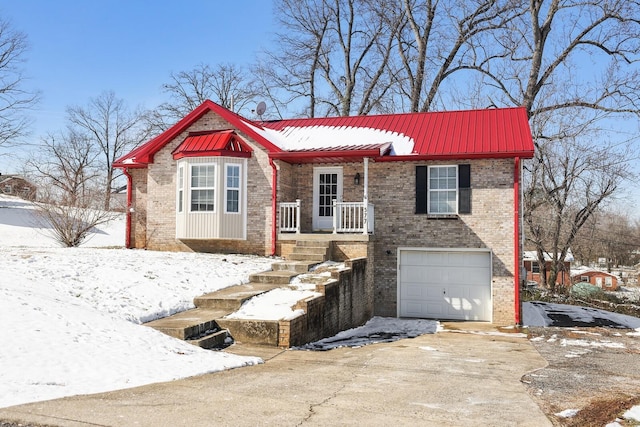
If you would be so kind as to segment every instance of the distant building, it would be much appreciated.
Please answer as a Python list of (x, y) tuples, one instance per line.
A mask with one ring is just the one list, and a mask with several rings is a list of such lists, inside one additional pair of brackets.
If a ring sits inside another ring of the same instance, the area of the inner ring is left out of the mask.
[[(523, 257), (524, 264), (527, 274), (527, 281), (534, 281), (540, 284), (541, 280), (540, 274), (541, 272), (541, 268), (536, 251), (524, 251), (524, 259)], [(573, 255), (569, 249), (562, 264), (562, 271), (559, 271), (557, 277), (556, 284), (564, 285), (567, 286), (571, 284), (571, 278), (570, 274), (571, 264), (574, 260)], [(551, 268), (552, 257), (548, 254), (544, 254), (545, 269), (547, 274), (547, 279)]]
[(25, 179), (18, 175), (4, 175), (0, 174), (0, 190), (3, 194), (17, 196), (27, 200), (35, 200), (37, 187)]
[(613, 274), (604, 271), (593, 269), (588, 269), (586, 270), (576, 270), (572, 271), (572, 283), (588, 283), (608, 291), (613, 291), (617, 289), (618, 285), (618, 278)]

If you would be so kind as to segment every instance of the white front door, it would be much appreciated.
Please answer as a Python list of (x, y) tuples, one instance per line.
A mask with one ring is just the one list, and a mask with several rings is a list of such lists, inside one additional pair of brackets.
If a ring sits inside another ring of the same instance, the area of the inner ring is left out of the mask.
[(343, 172), (342, 167), (320, 167), (314, 168), (313, 181), (313, 230), (333, 230), (333, 200), (342, 201), (343, 183)]

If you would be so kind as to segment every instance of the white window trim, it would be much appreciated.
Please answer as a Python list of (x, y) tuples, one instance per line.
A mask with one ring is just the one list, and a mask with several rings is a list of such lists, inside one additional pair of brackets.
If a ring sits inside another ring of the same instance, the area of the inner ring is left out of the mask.
[[(191, 164), (189, 171), (189, 195), (188, 199), (189, 205), (189, 213), (198, 214), (215, 214), (217, 211), (216, 195), (217, 179), (217, 165), (214, 163), (199, 163), (195, 164)], [(213, 199), (213, 210), (210, 211), (206, 210), (193, 210), (192, 201), (193, 190), (213, 190), (214, 194)], [(194, 187), (192, 184), (193, 174), (193, 170), (197, 167), (213, 167), (213, 174), (214, 180), (213, 187)]]
[(184, 213), (184, 185), (185, 181), (184, 170), (184, 166), (178, 166), (178, 170), (177, 181), (178, 179), (177, 192), (176, 209), (178, 213)]
[[(428, 166), (427, 171), (427, 215), (458, 215), (459, 191), (459, 179), (458, 164), (450, 164), (448, 165), (438, 165)], [(445, 168), (449, 168), (454, 166), (455, 170), (455, 178), (456, 182), (455, 187), (455, 195), (456, 195), (454, 204), (455, 208), (453, 212), (433, 212), (431, 209), (431, 192), (438, 192), (453, 191), (450, 189), (432, 189), (430, 183), (431, 177), (431, 173), (433, 169)]]
[[(243, 198), (242, 191), (243, 186), (242, 173), (242, 165), (238, 163), (225, 163), (224, 166), (224, 177), (223, 177), (225, 185), (224, 186), (224, 214), (239, 215), (242, 213)], [(228, 190), (236, 190), (238, 193), (238, 212), (227, 211), (228, 205)], [(228, 167), (238, 167), (238, 187), (228, 187)]]

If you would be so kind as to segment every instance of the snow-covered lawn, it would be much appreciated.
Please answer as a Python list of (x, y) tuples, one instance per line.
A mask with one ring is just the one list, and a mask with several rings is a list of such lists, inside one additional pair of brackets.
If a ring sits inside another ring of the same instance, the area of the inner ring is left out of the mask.
[(44, 228), (37, 228), (30, 203), (0, 195), (0, 325), (0, 407), (70, 395), (93, 393), (131, 387), (259, 363), (260, 359), (204, 350), (164, 335), (138, 324), (192, 307), (193, 296), (247, 281), (248, 274), (269, 269), (272, 259), (262, 257), (184, 253), (171, 253), (124, 249), (124, 216), (103, 228), (80, 248), (60, 248)]

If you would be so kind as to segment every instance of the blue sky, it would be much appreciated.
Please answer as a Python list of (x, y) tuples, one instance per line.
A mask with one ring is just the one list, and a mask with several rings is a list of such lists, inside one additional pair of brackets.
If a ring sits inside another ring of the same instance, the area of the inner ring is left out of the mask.
[[(124, 99), (130, 107), (153, 108), (165, 99), (160, 86), (169, 81), (171, 72), (189, 70), (201, 62), (209, 64), (230, 63), (247, 65), (253, 62), (257, 53), (273, 39), (273, 20), (271, 0), (192, 0), (188, 2), (161, 0), (75, 0), (1, 0), (0, 15), (11, 22), (14, 29), (26, 33), (30, 46), (24, 67), (29, 78), (25, 87), (41, 91), (42, 100), (33, 115), (35, 122), (29, 142), (37, 142), (42, 134), (64, 129), (66, 106), (85, 105), (90, 99), (107, 90), (113, 90), (118, 98)], [(0, 155), (0, 173), (19, 172), (19, 162)]]

